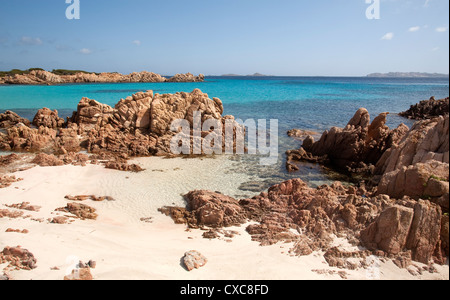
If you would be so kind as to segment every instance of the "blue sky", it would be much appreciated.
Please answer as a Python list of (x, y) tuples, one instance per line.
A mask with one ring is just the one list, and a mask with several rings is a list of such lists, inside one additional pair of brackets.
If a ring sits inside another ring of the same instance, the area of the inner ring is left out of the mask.
[(404, 71), (449, 73), (449, 0), (381, 0), (379, 21), (366, 19), (366, 10), (369, 5), (363, 0), (177, 0), (166, 1), (140, 0), (80, 0), (80, 20), (70, 20), (66, 19), (66, 9), (69, 5), (63, 0), (0, 0), (0, 70), (19, 68), (42, 67), (49, 70), (54, 68), (79, 69), (100, 72), (117, 71), (123, 73), (146, 70), (167, 75), (189, 72), (197, 74), (218, 75), (229, 73), (250, 74), (257, 72), (274, 75), (309, 76), (358, 76), (376, 72)]

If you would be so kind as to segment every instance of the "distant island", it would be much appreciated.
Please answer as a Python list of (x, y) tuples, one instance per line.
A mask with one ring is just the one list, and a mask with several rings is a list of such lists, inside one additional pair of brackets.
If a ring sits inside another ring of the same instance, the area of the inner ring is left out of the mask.
[(374, 73), (367, 75), (367, 77), (386, 78), (448, 78), (449, 74), (432, 73), (412, 72), (391, 72), (389, 73)]
[(251, 75), (246, 75), (230, 74), (226, 74), (220, 76), (224, 77), (272, 77), (275, 75), (267, 75), (259, 73), (255, 73)]

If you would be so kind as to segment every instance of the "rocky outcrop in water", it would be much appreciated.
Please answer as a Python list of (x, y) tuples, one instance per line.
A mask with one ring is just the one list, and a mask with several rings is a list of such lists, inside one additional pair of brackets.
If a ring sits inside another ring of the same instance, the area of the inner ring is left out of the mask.
[(399, 143), (385, 152), (376, 165), (376, 174), (380, 174), (381, 178), (378, 188), (378, 192), (390, 195), (394, 197), (410, 196), (416, 199), (428, 199), (439, 204), (447, 213), (449, 208), (449, 115), (418, 122), (412, 128), (402, 139)]
[(64, 126), (65, 122), (64, 118), (59, 118), (58, 116), (58, 112), (57, 110), (51, 111), (51, 110), (47, 108), (43, 108), (38, 111), (34, 118), (32, 122), (32, 125), (36, 126), (38, 128), (41, 126), (53, 129), (61, 128)]
[[(202, 122), (211, 119), (217, 120), (225, 133), (225, 121), (235, 119), (231, 116), (221, 116), (224, 110), (222, 102), (217, 98), (210, 99), (208, 95), (197, 89), (190, 93), (162, 94), (155, 94), (151, 91), (137, 93), (118, 102), (114, 108), (88, 98), (83, 98), (79, 103), (77, 109), (67, 121), (63, 123), (63, 119), (59, 118), (57, 112), (46, 109), (39, 110), (33, 121), (34, 127), (27, 126), (17, 115), (10, 113), (6, 114), (5, 121), (6, 132), (0, 134), (0, 150), (13, 151), (45, 152), (58, 154), (79, 151), (84, 149), (91, 153), (97, 153), (106, 152), (118, 155), (135, 156), (171, 155), (170, 143), (176, 132), (171, 132), (171, 125), (174, 120), (183, 119), (189, 122), (192, 128), (194, 121), (194, 112), (200, 112), (199, 116)], [(201, 133), (202, 139), (211, 132), (206, 131)]]
[(185, 74), (178, 74), (171, 78), (166, 78), (154, 73), (145, 71), (141, 72), (136, 72), (126, 75), (118, 73), (92, 73), (80, 72), (70, 75), (59, 75), (43, 70), (34, 70), (28, 73), (8, 75), (0, 79), (0, 84), (12, 84), (35, 85), (47, 84), (48, 85), (70, 83), (150, 83), (173, 82), (200, 82), (204, 81), (204, 75), (195, 76), (189, 73)]
[(384, 113), (380, 115), (371, 122), (369, 113), (366, 109), (360, 108), (344, 129), (340, 128), (334, 127), (328, 131), (325, 131), (319, 141), (315, 142), (314, 138), (309, 136), (304, 140), (302, 148), (306, 151), (295, 151), (288, 154), (288, 162), (294, 160), (305, 160), (317, 162), (325, 162), (343, 171), (350, 171), (358, 169), (365, 169), (368, 164), (376, 164), (385, 151), (398, 142), (408, 130), (406, 126), (402, 124), (397, 129), (391, 130), (385, 125), (388, 113)]
[(0, 114), (0, 128), (7, 128), (11, 127), (20, 123), (24, 124), (26, 126), (30, 126), (30, 121), (27, 119), (21, 117), (15, 113), (11, 111), (7, 111), (4, 113)]
[(444, 116), (449, 114), (449, 98), (437, 100), (433, 97), (428, 100), (424, 100), (417, 104), (411, 106), (411, 108), (405, 112), (400, 113), (399, 115), (411, 119), (420, 120), (427, 119), (431, 119), (440, 116)]

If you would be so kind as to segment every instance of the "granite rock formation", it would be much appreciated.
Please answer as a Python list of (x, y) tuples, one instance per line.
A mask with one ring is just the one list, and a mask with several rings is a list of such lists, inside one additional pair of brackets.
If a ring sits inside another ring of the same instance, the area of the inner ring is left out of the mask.
[(185, 74), (177, 74), (171, 78), (166, 78), (154, 73), (145, 71), (141, 72), (136, 72), (126, 75), (118, 73), (92, 73), (80, 72), (69, 75), (59, 75), (43, 70), (34, 70), (28, 73), (8, 75), (0, 79), (0, 84), (12, 84), (35, 85), (48, 85), (70, 83), (150, 83), (173, 82), (200, 82), (204, 81), (205, 77), (204, 75), (195, 76), (189, 73)]
[[(193, 112), (199, 111), (202, 122), (211, 119), (217, 120), (225, 133), (225, 121), (235, 119), (231, 116), (222, 116), (224, 110), (222, 102), (217, 98), (210, 99), (208, 95), (197, 89), (190, 93), (182, 93), (159, 95), (150, 91), (137, 93), (120, 101), (113, 107), (88, 98), (81, 99), (75, 112), (66, 122), (59, 118), (57, 111), (46, 109), (39, 110), (33, 121), (34, 128), (25, 124), (25, 120), (12, 113), (2, 115), (6, 132), (0, 134), (0, 149), (9, 151), (45, 152), (58, 154), (86, 150), (91, 153), (97, 153), (106, 152), (129, 157), (136, 156), (171, 155), (170, 143), (172, 138), (176, 133), (171, 130), (171, 125), (174, 120), (181, 119), (187, 120), (192, 128), (193, 122)], [(211, 132), (201, 132), (202, 139)], [(190, 138), (192, 140), (192, 131)]]
[(410, 106), (412, 107), (408, 110), (399, 114), (401, 116), (416, 120), (431, 119), (440, 116), (444, 116), (449, 114), (449, 99), (448, 97), (444, 99), (436, 100), (433, 96), (428, 100), (424, 100), (417, 104)]
[(292, 160), (306, 160), (318, 162), (326, 162), (340, 170), (346, 171), (350, 171), (365, 167), (371, 164), (376, 164), (385, 151), (390, 148), (399, 141), (408, 130), (406, 126), (402, 124), (397, 129), (391, 130), (385, 125), (388, 113), (381, 114), (371, 122), (369, 113), (366, 109), (360, 108), (344, 129), (340, 128), (334, 127), (328, 131), (325, 131), (319, 141), (315, 142), (314, 138), (309, 136), (304, 140), (302, 148), (306, 151), (295, 151), (288, 154), (288, 162)]

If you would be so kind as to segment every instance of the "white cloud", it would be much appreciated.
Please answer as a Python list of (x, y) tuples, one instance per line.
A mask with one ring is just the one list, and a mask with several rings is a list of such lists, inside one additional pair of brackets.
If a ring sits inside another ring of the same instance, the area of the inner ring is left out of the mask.
[(80, 53), (83, 54), (88, 55), (92, 53), (92, 50), (91, 50), (87, 48), (84, 48), (80, 50)]
[(134, 40), (132, 43), (138, 46), (142, 45), (141, 44), (141, 41), (139, 40)]
[(411, 32), (416, 32), (420, 30), (420, 26), (416, 26), (414, 27), (410, 27), (408, 31)]
[(434, 52), (441, 50), (440, 49), (440, 47), (436, 47), (431, 50)]
[(43, 43), (41, 39), (39, 38), (34, 38), (26, 36), (23, 36), (20, 40), (19, 44), (20, 43), (22, 45), (42, 45)]
[(437, 30), (435, 31), (440, 32), (447, 32), (449, 28), (447, 27), (439, 27), (435, 29)]
[(394, 37), (394, 33), (390, 32), (386, 34), (380, 39), (385, 40), (392, 40)]
[(423, 6), (425, 7), (429, 7), (429, 5), (431, 1), (432, 0), (426, 0)]

